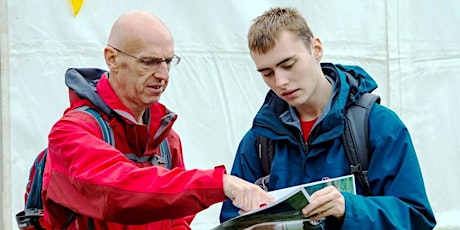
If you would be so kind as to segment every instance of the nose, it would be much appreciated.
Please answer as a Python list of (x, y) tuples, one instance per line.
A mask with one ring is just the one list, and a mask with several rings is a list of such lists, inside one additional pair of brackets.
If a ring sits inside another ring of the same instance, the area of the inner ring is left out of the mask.
[(274, 74), (275, 82), (275, 86), (279, 88), (285, 88), (285, 87), (289, 82), (289, 80), (286, 73), (284, 71), (280, 70), (275, 70)]
[(167, 62), (162, 62), (158, 68), (154, 73), (154, 77), (163, 80), (167, 80), (169, 77), (169, 69), (167, 64), (165, 63)]

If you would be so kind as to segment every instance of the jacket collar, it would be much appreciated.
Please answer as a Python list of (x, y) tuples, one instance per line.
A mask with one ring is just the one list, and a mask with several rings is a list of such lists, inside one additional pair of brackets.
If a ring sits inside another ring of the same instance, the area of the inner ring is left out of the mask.
[[(120, 100), (110, 85), (108, 79), (108, 74), (105, 70), (92, 68), (69, 68), (65, 75), (65, 80), (66, 84), (69, 88), (69, 97), (72, 108), (78, 107), (87, 104), (89, 100), (90, 103), (101, 111), (109, 116), (116, 116), (118, 115), (128, 122), (133, 124), (137, 124), (132, 113)], [(153, 103), (146, 111), (144, 115), (144, 123), (148, 126), (152, 136), (156, 139), (158, 138), (161, 140), (168, 134), (174, 122), (177, 118), (177, 114), (169, 110), (162, 103)]]
[[(352, 100), (356, 100), (365, 92), (372, 92), (377, 86), (374, 80), (361, 68), (357, 66), (334, 65), (330, 63), (322, 63), (321, 66), (324, 74), (333, 85), (333, 92), (318, 121), (312, 131), (312, 144), (324, 142), (337, 137), (341, 135), (344, 129), (344, 111), (346, 107)], [(295, 142), (301, 142), (300, 128), (300, 124), (293, 108), (287, 103), (270, 90), (267, 94), (264, 103), (254, 119), (253, 127), (256, 132), (265, 136), (271, 139), (279, 139), (288, 138)], [(356, 85), (349, 85), (347, 78), (347, 73), (356, 80)], [(350, 98), (350, 92), (355, 91)], [(319, 132), (319, 136), (314, 134)]]

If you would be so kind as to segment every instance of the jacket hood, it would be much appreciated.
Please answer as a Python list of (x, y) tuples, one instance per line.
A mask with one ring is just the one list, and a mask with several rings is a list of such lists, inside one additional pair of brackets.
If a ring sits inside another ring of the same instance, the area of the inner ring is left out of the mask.
[[(334, 137), (340, 136), (343, 131), (344, 109), (352, 102), (358, 100), (361, 95), (367, 92), (371, 92), (377, 88), (377, 84), (368, 73), (358, 66), (336, 65), (329, 63), (321, 63), (323, 73), (332, 81), (335, 86), (333, 90), (333, 95), (329, 102), (330, 107), (327, 107), (319, 119), (321, 121), (318, 127), (311, 130), (322, 134), (316, 138), (315, 142), (322, 142)], [(297, 118), (288, 119), (282, 122), (279, 117), (288, 110), (292, 109), (289, 104), (280, 98), (271, 90), (267, 94), (261, 108), (254, 119), (254, 127), (256, 132), (264, 135), (271, 139), (277, 139), (286, 138), (286, 136), (291, 136), (293, 141), (300, 140), (301, 136), (292, 131), (297, 129), (300, 134), (300, 124)], [(272, 131), (267, 132), (267, 128)]]
[(346, 84), (339, 84), (338, 89), (344, 94), (351, 95), (351, 100), (348, 102), (355, 102), (360, 98), (362, 94), (366, 93), (370, 93), (378, 87), (377, 83), (374, 80), (365, 70), (358, 66), (346, 65), (341, 65), (339, 64), (335, 65), (327, 63), (322, 65), (323, 73), (326, 75), (331, 77), (339, 75), (338, 77), (335, 77), (335, 82), (338, 83), (346, 82)]
[(94, 105), (103, 112), (109, 116), (112, 112), (112, 111), (96, 92), (96, 85), (99, 80), (103, 74), (107, 73), (107, 71), (101, 69), (93, 68), (69, 68), (65, 74), (65, 83), (69, 89), (69, 96), (70, 104), (72, 104), (78, 100), (82, 99), (87, 99)]

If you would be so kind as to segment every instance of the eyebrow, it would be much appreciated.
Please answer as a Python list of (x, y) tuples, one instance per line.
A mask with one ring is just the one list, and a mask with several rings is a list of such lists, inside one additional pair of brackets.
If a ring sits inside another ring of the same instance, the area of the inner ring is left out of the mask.
[[(288, 57), (284, 59), (275, 65), (277, 66), (277, 67), (290, 60), (296, 56), (294, 55), (289, 57)], [(268, 70), (271, 68), (260, 68), (262, 69), (257, 69), (258, 72), (262, 72), (266, 70)]]
[(166, 61), (172, 59), (173, 59), (174, 55), (170, 57), (164, 59), (153, 56), (147, 56), (138, 58), (139, 60), (144, 61), (156, 60), (159, 61)]

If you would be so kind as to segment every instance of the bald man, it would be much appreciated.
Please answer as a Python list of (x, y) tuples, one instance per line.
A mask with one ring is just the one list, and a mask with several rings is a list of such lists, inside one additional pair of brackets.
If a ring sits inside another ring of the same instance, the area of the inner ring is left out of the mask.
[[(189, 225), (196, 213), (216, 203), (224, 201), (228, 197), (243, 211), (248, 211), (258, 208), (261, 202), (270, 202), (274, 199), (257, 186), (233, 176), (227, 175), (222, 165), (208, 170), (185, 170), (180, 139), (172, 127), (177, 115), (158, 102), (169, 81), (169, 69), (180, 62), (180, 57), (175, 54), (173, 38), (165, 24), (155, 16), (145, 11), (134, 10), (123, 14), (113, 25), (104, 54), (109, 72), (98, 69), (69, 69), (66, 74), (66, 82), (71, 90), (71, 105), (53, 127), (49, 135), (48, 155), (43, 180), (44, 217), (48, 229), (154, 229), (190, 229)], [(88, 108), (94, 109), (110, 126), (113, 137), (114, 144), (106, 143), (101, 126), (94, 115), (88, 114)], [(166, 161), (160, 146), (166, 142), (170, 155)]]

